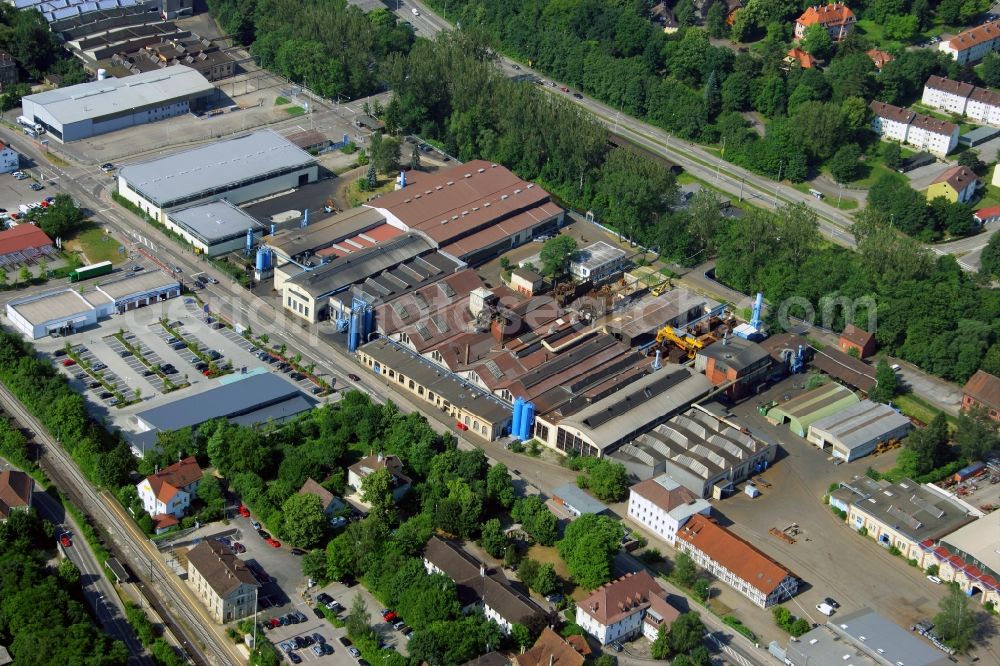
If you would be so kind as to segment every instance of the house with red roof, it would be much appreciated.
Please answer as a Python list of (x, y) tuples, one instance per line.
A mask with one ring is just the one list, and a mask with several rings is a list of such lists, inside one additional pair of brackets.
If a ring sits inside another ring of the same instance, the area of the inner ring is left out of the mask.
[(30, 224), (21, 224), (13, 228), (0, 232), (0, 256), (10, 254), (36, 251), (43, 252), (43, 248), (51, 248), (53, 241), (39, 228)]
[(979, 209), (974, 213), (974, 217), (979, 225), (983, 225), (1000, 220), (1000, 206), (992, 206)]
[(145, 510), (154, 520), (158, 531), (178, 523), (178, 519), (184, 516), (197, 490), (203, 472), (194, 457), (190, 456), (150, 475), (137, 485), (138, 494)]
[(843, 353), (850, 353), (850, 349), (855, 349), (859, 358), (865, 358), (874, 353), (876, 346), (874, 334), (849, 323), (844, 329), (840, 337), (838, 345)]
[(667, 601), (667, 593), (645, 569), (635, 573), (630, 573), (597, 589), (576, 604), (576, 623), (603, 646), (618, 640), (628, 640), (643, 635), (655, 641), (660, 626), (668, 627), (680, 616), (680, 612)]
[(818, 67), (816, 59), (799, 47), (796, 46), (788, 51), (784, 60), (787, 68), (794, 64), (798, 64), (803, 69), (810, 69)]
[(872, 61), (878, 71), (881, 72), (884, 66), (891, 61), (895, 60), (895, 56), (885, 51), (875, 49), (871, 49), (865, 52)]
[(688, 553), (697, 565), (707, 570), (719, 579), (744, 595), (761, 608), (767, 608), (794, 596), (798, 590), (799, 579), (787, 569), (707, 516), (693, 515), (677, 533), (677, 550)]
[(807, 29), (814, 24), (822, 25), (834, 41), (840, 41), (849, 35), (856, 22), (856, 18), (851, 9), (845, 4), (836, 2), (822, 6), (816, 5), (807, 8), (796, 21), (795, 34), (796, 39), (802, 39)]

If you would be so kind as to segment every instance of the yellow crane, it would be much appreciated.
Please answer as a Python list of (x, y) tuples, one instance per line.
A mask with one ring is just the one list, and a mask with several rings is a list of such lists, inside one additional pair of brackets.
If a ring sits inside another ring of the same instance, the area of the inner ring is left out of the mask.
[(679, 333), (673, 326), (667, 325), (657, 333), (656, 342), (661, 345), (665, 342), (670, 342), (686, 352), (689, 358), (694, 358), (699, 350), (703, 348), (705, 343), (697, 338), (687, 333)]

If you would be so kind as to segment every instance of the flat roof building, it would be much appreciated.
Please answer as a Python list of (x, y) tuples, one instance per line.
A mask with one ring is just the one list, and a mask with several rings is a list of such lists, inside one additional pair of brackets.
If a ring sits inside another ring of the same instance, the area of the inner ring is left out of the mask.
[(277, 375), (266, 373), (246, 377), (140, 412), (135, 416), (138, 434), (132, 437), (132, 448), (139, 456), (156, 444), (156, 432), (166, 432), (199, 425), (213, 419), (224, 418), (235, 424), (244, 425), (253, 425), (273, 420), (278, 422), (289, 419), (313, 408), (314, 404), (296, 387)]
[(622, 268), (626, 261), (626, 252), (603, 241), (599, 241), (577, 251), (576, 256), (570, 261), (570, 274), (581, 280), (590, 280), (596, 284), (606, 279)]
[(991, 601), (995, 606), (1000, 604), (1000, 511), (996, 510), (938, 540), (928, 539), (920, 543), (923, 554), (919, 567), (925, 569), (933, 564), (939, 565), (938, 575), (942, 580), (956, 582), (965, 593), (972, 597), (977, 597), (981, 605)]
[(848, 462), (867, 455), (875, 451), (878, 444), (905, 437), (912, 425), (909, 419), (887, 405), (865, 400), (812, 423), (809, 427), (807, 439), (821, 449), (830, 451), (831, 455)]
[(14, 327), (32, 340), (36, 340), (52, 334), (69, 333), (97, 324), (98, 320), (109, 316), (115, 311), (110, 299), (100, 292), (91, 291), (83, 294), (73, 288), (35, 294), (11, 300), (6, 305), (7, 318)]
[(699, 498), (713, 497), (717, 499), (734, 490), (734, 485), (765, 469), (774, 461), (778, 447), (752, 437), (737, 425), (713, 415), (697, 407), (693, 407), (622, 446), (612, 457), (625, 465), (630, 474), (643, 480), (663, 474), (687, 488)]
[(121, 167), (118, 172), (118, 193), (159, 222), (163, 222), (165, 210), (224, 198), (237, 205), (303, 186), (318, 179), (318, 165), (312, 156), (272, 130), (260, 130), (243, 136), (222, 140), (148, 161)]
[(846, 613), (828, 621), (826, 625), (815, 628), (790, 644), (785, 653), (786, 663), (790, 666), (899, 666), (947, 666), (950, 662), (947, 655), (925, 643), (910, 632), (905, 630), (869, 608)]
[(919, 561), (924, 555), (920, 544), (926, 540), (937, 541), (976, 519), (966, 508), (932, 485), (921, 485), (908, 478), (895, 483), (876, 481), (865, 476), (856, 476), (850, 480), (841, 484), (841, 488), (831, 496), (831, 506), (847, 511), (847, 523), (854, 530), (867, 530), (867, 535), (885, 548), (896, 547), (904, 560), (915, 559)]
[[(535, 435), (549, 446), (564, 453), (575, 452), (582, 455), (607, 456), (627, 443), (686, 408), (694, 401), (708, 393), (710, 385), (704, 376), (687, 367), (665, 363), (659, 371), (652, 372), (593, 402), (565, 418), (559, 419), (547, 415), (537, 419)], [(544, 426), (546, 435), (540, 438), (538, 425)]]
[(96, 291), (108, 298), (112, 304), (113, 310), (119, 314), (179, 296), (181, 291), (179, 282), (172, 276), (158, 270), (149, 270), (138, 273), (131, 272), (116, 275), (111, 279), (97, 284)]
[(764, 381), (770, 372), (772, 360), (766, 350), (756, 342), (734, 336), (706, 346), (698, 351), (695, 360), (695, 370), (702, 371), (714, 386), (726, 386), (725, 393), (732, 400), (737, 400), (752, 392), (758, 384)]
[(553, 489), (552, 496), (555, 502), (577, 517), (586, 514), (603, 514), (609, 507), (596, 499), (578, 486), (575, 482), (570, 482)]
[(834, 382), (831, 382), (822, 386), (809, 390), (766, 412), (768, 420), (777, 424), (788, 423), (791, 430), (800, 436), (805, 437), (811, 424), (825, 417), (836, 413), (861, 401), (850, 389)]
[(657, 296), (648, 294), (635, 301), (627, 308), (617, 310), (605, 321), (605, 329), (616, 338), (636, 347), (654, 341), (659, 330), (668, 325), (681, 328), (691, 322), (712, 312), (721, 312), (721, 304), (681, 287), (676, 287)]
[(245, 248), (248, 229), (250, 231), (256, 244), (264, 234), (264, 226), (256, 219), (225, 199), (172, 211), (166, 215), (165, 226), (181, 236), (199, 252), (212, 257)]
[(192, 108), (197, 108), (207, 99), (218, 94), (213, 85), (194, 69), (181, 65), (169, 67), (124, 78), (97, 80), (22, 97), (22, 114), (45, 128), (49, 136), (63, 142), (79, 140), (133, 126), (189, 113)]

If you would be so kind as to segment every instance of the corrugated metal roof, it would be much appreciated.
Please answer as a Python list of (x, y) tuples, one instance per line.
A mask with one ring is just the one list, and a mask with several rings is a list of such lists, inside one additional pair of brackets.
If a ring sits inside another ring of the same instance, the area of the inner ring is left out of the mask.
[(872, 442), (886, 439), (889, 434), (910, 424), (909, 419), (886, 405), (864, 400), (852, 406), (816, 421), (810, 427), (810, 431), (819, 431), (827, 435), (827, 439), (835, 439), (849, 449), (854, 449)]

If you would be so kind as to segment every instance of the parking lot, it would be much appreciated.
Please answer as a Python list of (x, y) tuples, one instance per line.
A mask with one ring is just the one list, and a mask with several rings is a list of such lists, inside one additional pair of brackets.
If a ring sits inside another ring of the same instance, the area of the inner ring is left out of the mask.
[[(139, 354), (134, 353), (130, 350), (114, 335), (106, 336), (102, 339), (112, 352), (118, 354), (125, 362), (136, 376), (142, 376), (158, 393), (166, 393), (166, 386), (163, 378), (152, 369), (163, 365), (163, 361), (155, 351), (144, 348), (133, 333), (125, 330), (123, 337)], [(140, 356), (147, 361), (148, 365), (142, 362)]]
[[(81, 392), (88, 391), (94, 400), (108, 407), (118, 406), (120, 400), (114, 394), (120, 394), (126, 403), (135, 401), (137, 397), (133, 386), (112, 369), (107, 366), (91, 348), (83, 345), (73, 345), (69, 353), (59, 349), (53, 362), (71, 376)], [(79, 360), (75, 362), (71, 355)]]
[[(21, 213), (20, 206), (27, 206), (55, 194), (46, 190), (43, 183), (38, 183), (35, 177), (40, 175), (37, 169), (24, 171), (26, 177), (22, 179), (16, 178), (12, 173), (0, 174), (0, 207), (9, 213)], [(42, 188), (37, 190), (32, 190), (32, 185)]]

